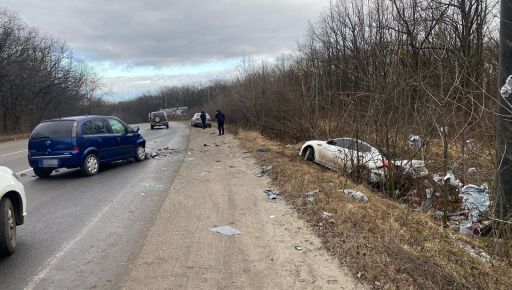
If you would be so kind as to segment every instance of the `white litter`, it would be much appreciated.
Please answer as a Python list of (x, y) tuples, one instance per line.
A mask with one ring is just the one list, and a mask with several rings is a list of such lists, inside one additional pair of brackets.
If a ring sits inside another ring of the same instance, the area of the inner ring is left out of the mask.
[(507, 98), (512, 94), (512, 75), (508, 77), (505, 83), (502, 87), (500, 91), (501, 96), (506, 99)]
[(334, 216), (334, 214), (324, 211), (323, 211), (321, 215), (323, 219), (327, 219), (333, 216)]
[(413, 150), (417, 150), (421, 149), (422, 145), (422, 142), (420, 136), (415, 135), (411, 135), (409, 139), (409, 147), (413, 149)]
[(221, 226), (213, 228), (211, 228), (208, 230), (214, 232), (227, 236), (233, 236), (241, 234), (241, 232), (237, 229), (227, 225), (225, 226)]
[(361, 192), (350, 189), (346, 189), (342, 191), (348, 194), (346, 195), (356, 200), (363, 201), (367, 202), (368, 200), (367, 196), (365, 195)]
[(260, 171), (255, 175), (258, 177), (262, 177), (266, 175), (272, 168), (271, 164), (270, 166), (264, 166), (260, 168)]
[(459, 229), (461, 233), (473, 233), (473, 225), (478, 222), (480, 215), (489, 207), (490, 203), (488, 189), (488, 184), (483, 184), (482, 186), (478, 186), (470, 184), (463, 187), (460, 195), (462, 198), (463, 208), (468, 210), (468, 220), (460, 223), (460, 227)]

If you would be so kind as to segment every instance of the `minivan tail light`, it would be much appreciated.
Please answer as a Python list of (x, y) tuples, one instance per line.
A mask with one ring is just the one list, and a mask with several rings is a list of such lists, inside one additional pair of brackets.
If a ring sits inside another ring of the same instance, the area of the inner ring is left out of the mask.
[(70, 150), (75, 151), (80, 151), (80, 147), (74, 147)]
[(74, 138), (76, 137), (77, 129), (77, 124), (76, 120), (73, 124), (72, 130), (71, 137)]

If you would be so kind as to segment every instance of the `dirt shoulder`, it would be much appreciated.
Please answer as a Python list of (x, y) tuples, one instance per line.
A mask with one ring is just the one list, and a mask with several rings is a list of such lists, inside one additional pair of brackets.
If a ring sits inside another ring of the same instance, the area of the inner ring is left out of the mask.
[[(194, 129), (191, 133), (188, 155), (149, 234), (142, 251), (124, 285), (125, 289), (330, 289), (347, 289), (362, 288), (343, 267), (325, 251), (321, 242), (290, 206), (283, 201), (268, 201), (264, 190), (270, 187), (270, 179), (266, 177), (256, 177), (258, 166), (252, 156), (256, 152), (246, 152), (239, 146), (239, 142), (230, 135), (217, 136), (214, 129)], [(228, 224), (242, 232), (236, 236), (224, 236), (207, 229)], [(296, 250), (297, 245), (303, 250)]]

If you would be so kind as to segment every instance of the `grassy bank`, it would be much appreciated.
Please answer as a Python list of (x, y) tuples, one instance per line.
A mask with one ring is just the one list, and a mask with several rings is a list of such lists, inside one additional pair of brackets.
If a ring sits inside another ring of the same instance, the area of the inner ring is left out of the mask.
[[(382, 195), (362, 185), (356, 185), (344, 176), (311, 163), (303, 161), (298, 155), (300, 144), (285, 144), (270, 140), (254, 132), (240, 131), (238, 137), (246, 148), (253, 152), (262, 165), (274, 165), (269, 175), (273, 180), (274, 184), (282, 193), (285, 200), (294, 207), (322, 239), (327, 250), (343, 264), (349, 268), (356, 277), (367, 281), (376, 288), (453, 289), (510, 289), (512, 282), (512, 261), (501, 259), (492, 254), (491, 239), (465, 236), (458, 234), (455, 230), (443, 228), (441, 221), (434, 218), (432, 213), (414, 211), (410, 207), (388, 199)], [(464, 244), (485, 251), (491, 255), (493, 263), (486, 263), (472, 256), (460, 246)], [(354, 189), (362, 192), (369, 198), (368, 202), (356, 201), (345, 195), (342, 189)], [(306, 201), (307, 196), (300, 194), (320, 188), (324, 191), (317, 194), (313, 203)], [(326, 219), (322, 218), (324, 210), (334, 215)], [(258, 147), (264, 147), (268, 150), (263, 153), (257, 153)]]

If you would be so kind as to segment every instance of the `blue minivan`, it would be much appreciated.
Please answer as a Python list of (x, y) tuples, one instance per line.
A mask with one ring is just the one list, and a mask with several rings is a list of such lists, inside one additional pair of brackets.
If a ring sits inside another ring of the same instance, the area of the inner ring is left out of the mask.
[(35, 174), (41, 178), (47, 177), (57, 168), (80, 168), (83, 175), (90, 176), (98, 173), (100, 164), (132, 158), (139, 162), (146, 158), (145, 148), (146, 142), (139, 132), (139, 128), (134, 129), (118, 118), (110, 116), (79, 116), (55, 119), (44, 121), (35, 127), (28, 142), (28, 161)]

